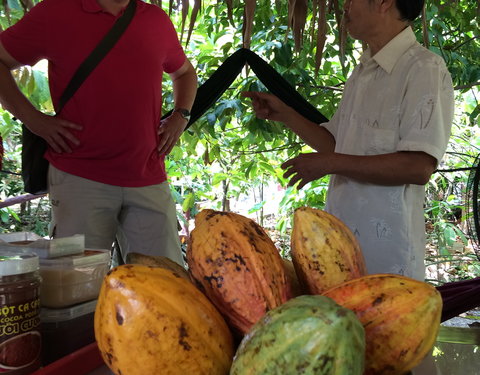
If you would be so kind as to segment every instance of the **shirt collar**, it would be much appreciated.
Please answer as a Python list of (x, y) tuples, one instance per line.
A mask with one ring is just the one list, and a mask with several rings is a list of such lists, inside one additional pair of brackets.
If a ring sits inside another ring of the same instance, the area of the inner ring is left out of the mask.
[(415, 35), (411, 27), (407, 27), (397, 35), (372, 57), (370, 49), (367, 49), (360, 59), (361, 64), (367, 63), (371, 59), (372, 59), (389, 74), (390, 74), (399, 59), (409, 48), (417, 42)]

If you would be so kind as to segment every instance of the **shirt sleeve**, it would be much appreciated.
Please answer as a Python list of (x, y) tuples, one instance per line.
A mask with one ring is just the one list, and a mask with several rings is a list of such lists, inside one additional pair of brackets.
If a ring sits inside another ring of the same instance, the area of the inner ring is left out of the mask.
[(22, 64), (32, 66), (45, 57), (46, 53), (45, 49), (48, 45), (46, 38), (48, 30), (45, 21), (48, 14), (48, 1), (44, 0), (36, 5), (22, 18), (15, 24), (4, 31), (0, 35), (0, 39), (4, 47), (10, 54), (14, 58)]
[(186, 56), (178, 38), (177, 32), (172, 22), (166, 13), (162, 11), (164, 15), (165, 20), (164, 24), (165, 26), (165, 37), (168, 42), (169, 50), (167, 54), (167, 57), (164, 62), (163, 68), (166, 73), (172, 73), (179, 69), (182, 66), (186, 59)]
[(337, 113), (339, 113), (339, 111), (337, 110), (329, 121), (324, 123), (318, 124), (323, 127), (333, 136), (335, 140), (337, 139), (338, 121), (338, 117)]
[(443, 61), (439, 58), (419, 62), (412, 68), (408, 78), (408, 87), (402, 102), (400, 126), (400, 141), (397, 148), (398, 151), (422, 151), (436, 158), (438, 164), (441, 160), (447, 147), (450, 135), (454, 112), (454, 95), (451, 77)]

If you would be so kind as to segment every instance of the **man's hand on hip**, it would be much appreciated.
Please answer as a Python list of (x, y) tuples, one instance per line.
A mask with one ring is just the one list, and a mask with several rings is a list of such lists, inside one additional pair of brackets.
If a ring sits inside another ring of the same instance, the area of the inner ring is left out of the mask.
[(158, 147), (157, 147), (159, 154), (169, 154), (177, 142), (184, 130), (188, 122), (177, 112), (173, 112), (170, 116), (162, 120), (158, 128), (158, 137), (159, 135)]
[(79, 140), (72, 132), (72, 130), (82, 130), (82, 126), (73, 123), (57, 117), (46, 115), (40, 112), (34, 116), (36, 117), (24, 122), (30, 131), (43, 138), (54, 151), (58, 153), (68, 153), (72, 152), (72, 147), (79, 146)]

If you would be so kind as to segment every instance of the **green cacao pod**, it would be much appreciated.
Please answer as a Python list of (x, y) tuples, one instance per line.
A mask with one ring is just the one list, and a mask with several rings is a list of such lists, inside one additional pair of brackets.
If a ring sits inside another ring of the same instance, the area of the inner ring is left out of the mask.
[(270, 311), (252, 327), (251, 331), (243, 338), (237, 351), (229, 375), (296, 375), (300, 374), (309, 375), (362, 375), (364, 370), (365, 346), (365, 336), (362, 324), (353, 312), (336, 304), (331, 298), (315, 295), (303, 295), (292, 299), (281, 306)]

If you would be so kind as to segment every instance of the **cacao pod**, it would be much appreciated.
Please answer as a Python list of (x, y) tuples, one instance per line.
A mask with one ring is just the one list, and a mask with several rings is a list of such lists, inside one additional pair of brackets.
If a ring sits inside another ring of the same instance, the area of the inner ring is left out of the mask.
[(235, 355), (231, 370), (229, 375), (296, 375), (300, 374), (323, 375), (362, 375), (364, 370), (365, 346), (365, 335), (363, 326), (353, 312), (336, 304), (332, 299), (322, 296), (303, 295), (292, 299), (281, 306), (270, 311), (254, 325), (251, 331), (243, 338)]
[(293, 297), (296, 297), (302, 295), (308, 294), (299, 283), (294, 266), (291, 260), (284, 258), (283, 259), (284, 267), (291, 286), (291, 293)]
[(325, 291), (323, 295), (331, 298), (341, 305), (355, 312), (365, 328), (366, 340), (366, 354), (365, 375), (403, 375), (420, 363), (434, 345), (440, 325), (440, 318), (442, 310), (442, 298), (436, 288), (426, 283), (403, 276), (391, 274), (373, 274), (349, 281)]
[(311, 294), (318, 294), (327, 289), (346, 281), (366, 274), (365, 262), (358, 241), (349, 228), (338, 218), (322, 210), (309, 207), (302, 207), (295, 210), (291, 242), (291, 250), (292, 260), (301, 285)]
[(167, 257), (161, 256), (155, 256), (143, 254), (141, 253), (131, 252), (126, 255), (126, 264), (137, 264), (155, 267), (161, 267), (172, 270), (182, 277), (190, 281), (190, 277), (187, 270), (184, 267)]
[(232, 336), (224, 319), (211, 303), (191, 282), (164, 268), (139, 265), (123, 265), (115, 268), (105, 277), (100, 292), (94, 317), (94, 328), (96, 340), (104, 361), (115, 374), (141, 375), (150, 374), (175, 375), (181, 374), (220, 375), (228, 374), (234, 352)]
[(268, 311), (287, 301), (291, 296), (291, 287), (284, 268), (282, 259), (276, 247), (263, 228), (254, 221), (237, 213), (216, 211), (204, 208), (195, 218), (195, 228), (192, 230), (187, 248), (187, 262), (190, 274), (200, 288), (224, 316), (227, 322), (237, 335), (242, 336)]

